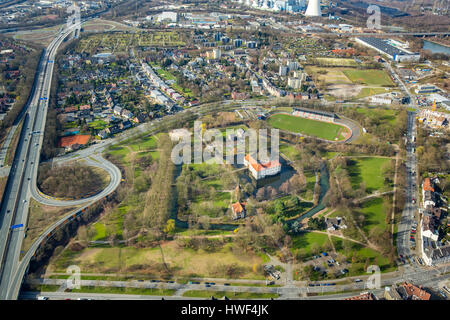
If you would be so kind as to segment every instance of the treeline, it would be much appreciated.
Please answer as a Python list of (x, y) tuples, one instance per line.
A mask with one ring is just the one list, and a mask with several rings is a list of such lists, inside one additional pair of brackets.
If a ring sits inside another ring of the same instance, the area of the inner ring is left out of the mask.
[(403, 108), (398, 110), (394, 116), (393, 122), (391, 122), (389, 116), (384, 115), (383, 109), (368, 109), (368, 112), (359, 112), (354, 108), (343, 108), (340, 113), (349, 118), (357, 122), (371, 134), (376, 136), (385, 142), (396, 142), (406, 133), (407, 115), (407, 110)]
[(8, 94), (14, 96), (16, 100), (12, 108), (7, 113), (4, 119), (0, 123), (0, 142), (6, 135), (7, 129), (11, 127), (27, 103), (33, 84), (36, 72), (36, 69), (41, 56), (41, 50), (34, 48), (27, 54), (17, 54), (16, 57), (12, 63), (5, 66), (6, 70), (20, 70), (20, 80), (12, 86), (5, 88)]
[(450, 137), (449, 133), (445, 132), (440, 136), (430, 136), (431, 131), (424, 128), (420, 125), (417, 126), (417, 136), (416, 140), (417, 146), (416, 150), (418, 158), (419, 170), (420, 174), (423, 175), (429, 173), (436, 173), (449, 172), (450, 166), (447, 155), (447, 146), (450, 141)]
[(175, 166), (170, 157), (171, 157), (172, 144), (168, 135), (164, 134), (159, 137), (158, 144), (158, 148), (160, 151), (160, 158), (158, 164), (158, 169), (155, 175), (152, 179), (152, 184), (145, 195), (145, 206), (142, 219), (145, 227), (154, 231), (155, 235), (161, 232), (167, 224), (173, 204), (172, 182), (173, 180)]

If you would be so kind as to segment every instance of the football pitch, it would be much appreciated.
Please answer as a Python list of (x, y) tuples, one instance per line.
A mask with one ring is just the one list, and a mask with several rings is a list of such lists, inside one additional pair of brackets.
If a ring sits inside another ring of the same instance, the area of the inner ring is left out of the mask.
[(337, 124), (325, 122), (303, 118), (286, 114), (274, 114), (267, 120), (270, 125), (275, 128), (316, 137), (332, 141), (339, 140), (337, 141), (343, 140), (347, 137), (348, 129), (345, 127)]

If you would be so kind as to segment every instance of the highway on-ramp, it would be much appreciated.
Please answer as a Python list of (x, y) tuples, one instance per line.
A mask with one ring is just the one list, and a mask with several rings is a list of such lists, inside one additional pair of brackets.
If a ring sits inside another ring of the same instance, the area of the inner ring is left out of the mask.
[[(79, 24), (74, 24), (59, 34), (50, 44), (47, 48), (45, 54), (38, 67), (38, 81), (34, 84), (33, 93), (24, 122), (20, 137), (1, 205), (0, 252), (0, 299), (17, 299), (18, 289), (10, 287), (11, 279), (19, 261), (21, 245), (26, 231), (30, 194), (30, 186), (37, 173), (45, 126), (53, 69), (53, 63), (58, 47), (66, 37), (72, 33), (74, 29), (79, 27)], [(10, 226), (22, 224), (26, 226), (12, 230)]]

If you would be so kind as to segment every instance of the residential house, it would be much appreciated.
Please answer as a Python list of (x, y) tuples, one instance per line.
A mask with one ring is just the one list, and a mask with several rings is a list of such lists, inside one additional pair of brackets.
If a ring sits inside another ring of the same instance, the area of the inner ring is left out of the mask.
[(245, 218), (246, 213), (245, 204), (246, 203), (239, 202), (239, 201), (233, 204), (232, 205), (233, 219), (236, 219)]
[(121, 116), (122, 110), (123, 109), (119, 106), (115, 106), (113, 110), (114, 114), (115, 114), (119, 116)]
[(422, 220), (421, 221), (421, 233), (423, 237), (427, 237), (434, 241), (437, 241), (438, 239), (439, 234), (437, 228), (438, 224), (434, 216), (424, 216)]
[(347, 227), (344, 220), (340, 217), (336, 217), (334, 218), (326, 218), (327, 230), (331, 231), (343, 229), (346, 229)]
[(376, 296), (372, 293), (370, 292), (361, 292), (360, 295), (347, 298), (343, 299), (346, 300), (377, 300)]
[(405, 282), (398, 287), (397, 290), (399, 294), (402, 298), (404, 300), (430, 300), (431, 294), (422, 289), (422, 287), (418, 287), (410, 283)]
[(124, 130), (128, 129), (132, 127), (132, 123), (128, 120), (124, 121), (119, 124), (119, 128), (122, 130)]

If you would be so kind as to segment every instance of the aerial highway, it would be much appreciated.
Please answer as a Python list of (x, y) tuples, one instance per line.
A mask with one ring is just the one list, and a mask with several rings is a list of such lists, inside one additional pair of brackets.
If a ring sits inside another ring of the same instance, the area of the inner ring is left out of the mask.
[[(76, 29), (81, 24), (77, 23), (69, 27), (58, 35), (47, 48), (44, 56), (41, 60), (37, 70), (38, 80), (34, 85), (30, 101), (23, 125), (7, 184), (5, 190), (0, 213), (1, 217), (0, 240), (0, 299), (16, 299), (18, 293), (11, 294), (17, 290), (11, 290), (10, 282), (13, 273), (16, 269), (19, 258), (22, 243), (26, 230), (30, 192), (30, 186), (36, 177), (37, 173), (45, 126), (53, 69), (53, 63), (57, 50), (62, 41)], [(25, 225), (16, 229), (11, 229), (12, 225)]]

